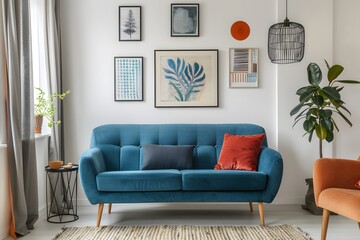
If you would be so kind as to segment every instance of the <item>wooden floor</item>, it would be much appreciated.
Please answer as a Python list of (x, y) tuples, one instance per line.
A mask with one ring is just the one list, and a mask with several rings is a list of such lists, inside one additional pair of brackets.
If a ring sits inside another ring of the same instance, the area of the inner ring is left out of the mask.
[[(254, 212), (250, 212), (247, 204), (215, 204), (188, 203), (184, 204), (131, 204), (113, 205), (111, 214), (107, 213), (107, 205), (105, 206), (101, 224), (104, 225), (207, 225), (259, 225), (260, 221), (257, 207), (254, 203)], [(315, 240), (320, 239), (321, 220), (321, 216), (316, 216), (304, 210), (298, 205), (270, 205), (264, 204), (265, 216), (266, 225), (289, 224), (296, 225), (309, 234)], [(97, 206), (83, 206), (78, 209), (79, 220), (68, 224), (55, 224), (47, 222), (45, 214), (40, 217), (31, 233), (19, 239), (24, 240), (45, 240), (52, 239), (65, 226), (95, 226), (97, 214)], [(329, 224), (328, 235), (328, 240), (360, 240), (360, 232), (357, 223), (337, 215), (331, 215)]]

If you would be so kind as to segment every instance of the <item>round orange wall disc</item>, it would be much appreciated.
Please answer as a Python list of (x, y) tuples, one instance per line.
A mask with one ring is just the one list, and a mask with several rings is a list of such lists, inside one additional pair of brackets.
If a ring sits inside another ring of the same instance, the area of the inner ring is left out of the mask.
[(250, 28), (248, 24), (246, 22), (242, 21), (238, 21), (234, 23), (233, 23), (231, 27), (231, 34), (234, 39), (239, 40), (244, 40), (249, 36), (250, 32)]

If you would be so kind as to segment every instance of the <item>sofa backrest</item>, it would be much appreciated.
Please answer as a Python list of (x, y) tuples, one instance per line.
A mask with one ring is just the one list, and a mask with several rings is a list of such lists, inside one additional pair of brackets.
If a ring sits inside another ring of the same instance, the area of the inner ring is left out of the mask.
[[(249, 135), (265, 133), (265, 130), (260, 126), (252, 124), (114, 124), (100, 126), (94, 129), (92, 133), (90, 148), (97, 147), (102, 151), (107, 171), (128, 170), (137, 170), (141, 169), (143, 158), (143, 150), (142, 146), (146, 144), (171, 145), (195, 145), (194, 152), (194, 167), (197, 169), (213, 169), (217, 162), (222, 148), (224, 134), (227, 133), (237, 135)], [(263, 142), (263, 147), (267, 146), (266, 136)]]

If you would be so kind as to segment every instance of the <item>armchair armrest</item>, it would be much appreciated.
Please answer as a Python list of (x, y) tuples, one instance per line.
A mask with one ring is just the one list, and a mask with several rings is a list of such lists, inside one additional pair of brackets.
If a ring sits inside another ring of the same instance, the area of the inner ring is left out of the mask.
[(97, 204), (99, 200), (98, 199), (99, 193), (97, 189), (96, 176), (100, 173), (106, 170), (102, 152), (97, 148), (93, 148), (84, 152), (81, 156), (79, 163), (79, 169), (80, 179), (85, 193), (87, 197), (91, 204)]
[(283, 162), (282, 157), (279, 152), (273, 149), (267, 147), (263, 147), (260, 153), (258, 167), (258, 172), (264, 172), (267, 176), (267, 186), (264, 191), (263, 198), (263, 202), (269, 203), (273, 201), (280, 187), (283, 171)]
[(356, 189), (355, 184), (360, 178), (360, 162), (355, 160), (344, 159), (328, 158), (323, 158), (315, 161), (313, 172), (314, 190), (316, 204), (320, 193), (324, 190), (328, 188), (339, 188)]

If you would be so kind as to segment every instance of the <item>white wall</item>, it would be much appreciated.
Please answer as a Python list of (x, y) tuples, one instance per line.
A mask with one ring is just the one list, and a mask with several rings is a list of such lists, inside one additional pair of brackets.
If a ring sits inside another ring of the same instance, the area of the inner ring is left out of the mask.
[[(343, 65), (345, 69), (340, 79), (352, 79), (360, 81), (360, 73), (359, 69), (360, 57), (360, 27), (359, 29), (360, 17), (358, 10), (360, 7), (360, 1), (356, 0), (348, 0), (344, 1), (338, 0), (334, 0), (334, 63)], [(335, 156), (337, 157), (354, 159), (359, 157), (360, 153), (360, 110), (359, 106), (360, 100), (360, 85), (346, 85), (342, 93), (342, 96), (346, 104), (346, 106), (352, 114), (350, 118), (353, 124), (351, 128), (339, 119), (340, 132), (336, 135), (336, 141)]]
[(4, 239), (8, 237), (9, 233), (10, 219), (10, 210), (9, 187), (8, 183), (9, 183), (8, 167), (6, 155), (6, 146), (0, 144), (0, 214), (0, 239)]
[[(281, 189), (275, 201), (277, 203), (302, 203), (306, 189), (304, 178), (311, 177), (313, 162), (318, 156), (317, 143), (308, 143), (306, 138), (302, 137), (303, 132), (300, 125), (292, 129), (293, 120), (289, 114), (298, 101), (295, 93), (297, 89), (307, 83), (306, 68), (309, 62), (316, 62), (322, 64), (324, 57), (332, 63), (333, 57), (333, 2), (326, 0), (317, 0), (289, 1), (289, 19), (304, 24), (306, 31), (306, 48), (304, 60), (300, 63), (288, 65), (273, 65), (267, 57), (267, 37), (268, 29), (272, 24), (283, 21), (285, 17), (285, 0), (258, 0), (254, 1), (240, 0), (217, 1), (213, 0), (199, 0), (200, 6), (200, 38), (170, 38), (170, 4), (177, 1), (165, 0), (161, 1), (129, 0), (108, 1), (96, 0), (63, 0), (62, 5), (63, 68), (64, 88), (73, 91), (65, 100), (65, 123), (66, 161), (77, 162), (81, 153), (89, 146), (91, 130), (100, 124), (113, 123), (210, 123), (247, 122), (262, 125), (267, 131), (270, 146), (280, 150), (284, 159), (284, 176)], [(219, 82), (220, 108), (186, 108), (160, 109), (154, 108), (154, 70), (153, 53), (154, 49), (219, 49)], [(144, 56), (144, 102), (114, 102), (113, 97), (113, 56)], [(260, 87), (253, 89), (228, 89), (228, 49), (232, 47), (256, 47), (260, 49), (260, 62), (259, 71)], [(119, 5), (142, 5), (142, 26), (143, 42), (118, 42), (118, 9)], [(244, 20), (251, 26), (251, 33), (249, 38), (241, 42), (233, 40), (229, 32), (231, 24), (238, 20)], [(333, 150), (332, 145), (325, 145), (325, 153), (331, 155)], [(347, 138), (356, 139), (355, 133), (348, 133)], [(81, 192), (79, 199), (86, 199)]]
[[(302, 137), (304, 133), (301, 123), (292, 128), (294, 117), (290, 118), (290, 112), (298, 103), (298, 96), (295, 94), (298, 89), (308, 84), (306, 69), (308, 64), (312, 62), (318, 63), (320, 67), (324, 67), (324, 58), (332, 63), (333, 45), (332, 39), (333, 29), (332, 21), (333, 11), (332, 1), (324, 0), (319, 1), (306, 0), (302, 1), (288, 1), (288, 18), (292, 21), (300, 23), (304, 26), (306, 39), (305, 44), (305, 55), (303, 60), (299, 63), (287, 65), (278, 65), (277, 77), (278, 85), (278, 128), (279, 150), (284, 159), (284, 175), (281, 188), (278, 197), (279, 202), (289, 203), (304, 202), (304, 198), (306, 190), (305, 178), (312, 177), (312, 169), (314, 162), (319, 156), (317, 139), (314, 137), (313, 141), (309, 144), (307, 136)], [(285, 0), (278, 0), (279, 4), (279, 21), (283, 20), (285, 16)], [(331, 145), (325, 144), (324, 156), (331, 154)]]

